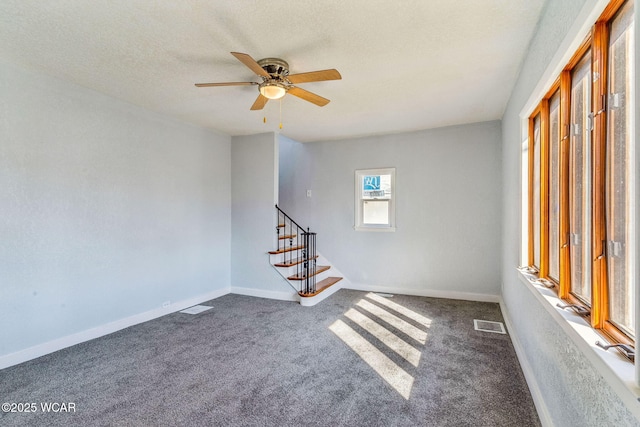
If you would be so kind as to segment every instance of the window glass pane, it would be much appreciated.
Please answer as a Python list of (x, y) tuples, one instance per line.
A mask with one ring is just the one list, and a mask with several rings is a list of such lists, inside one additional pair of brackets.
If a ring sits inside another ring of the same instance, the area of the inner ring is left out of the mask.
[(634, 78), (633, 67), (633, 2), (629, 2), (618, 14), (612, 23), (609, 50), (609, 75), (606, 191), (608, 284), (609, 288), (609, 316), (611, 321), (631, 335), (635, 335), (635, 290), (631, 275), (634, 268), (634, 227), (635, 221), (633, 210), (635, 187), (633, 128), (634, 108), (632, 100)]
[(538, 269), (540, 266), (540, 172), (541, 152), (540, 148), (541, 134), (541, 128), (540, 113), (534, 119), (534, 138), (533, 145), (534, 153), (533, 176), (533, 215), (532, 219), (533, 223), (534, 259), (534, 264)]
[(591, 302), (591, 199), (590, 195), (591, 187), (590, 177), (591, 159), (591, 145), (589, 123), (589, 117), (591, 102), (591, 56), (589, 51), (573, 71), (572, 76), (571, 101), (571, 121), (569, 167), (569, 213), (571, 292), (587, 303)]
[(549, 274), (553, 279), (559, 280), (559, 170), (559, 156), (560, 134), (559, 117), (560, 119), (560, 102), (559, 91), (550, 98), (549, 108), (550, 112), (549, 117), (550, 128), (549, 143), (549, 211)]
[(391, 175), (365, 175), (362, 182), (363, 198), (366, 199), (389, 198), (391, 197)]
[(369, 225), (389, 225), (389, 200), (363, 200), (363, 223)]

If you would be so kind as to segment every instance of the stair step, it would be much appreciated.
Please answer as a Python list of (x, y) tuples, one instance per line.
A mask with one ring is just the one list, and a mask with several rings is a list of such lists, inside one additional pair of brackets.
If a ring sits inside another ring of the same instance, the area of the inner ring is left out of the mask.
[(296, 237), (298, 235), (296, 234), (290, 234), (292, 235), (287, 235), (279, 236), (280, 241), (281, 240), (286, 239), (292, 239)]
[(343, 279), (342, 277), (329, 277), (324, 279), (316, 284), (316, 292), (306, 294), (299, 291), (299, 295), (305, 297), (311, 297), (317, 295), (331, 286)]
[[(297, 265), (305, 261), (303, 257), (299, 257), (299, 258), (292, 259), (290, 260), (286, 260), (282, 262), (274, 264), (273, 265), (277, 267), (288, 267)], [(318, 258), (317, 254), (313, 259), (317, 259)]]
[(301, 246), (289, 247), (282, 248), (274, 251), (269, 251), (268, 253), (272, 255), (279, 254), (292, 251), (303, 249), (304, 247), (302, 244)]
[(281, 223), (277, 225), (277, 228), (284, 228), (285, 226), (285, 224)]
[[(331, 266), (316, 266), (316, 273), (309, 276), (310, 277), (317, 275), (331, 268), (329, 267)], [(289, 280), (303, 280), (307, 277), (305, 276), (298, 275), (294, 275), (287, 278)]]

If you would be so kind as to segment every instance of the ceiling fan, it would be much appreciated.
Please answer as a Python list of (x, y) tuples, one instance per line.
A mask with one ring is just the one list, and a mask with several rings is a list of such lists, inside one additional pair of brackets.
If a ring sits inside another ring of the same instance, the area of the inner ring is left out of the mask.
[(318, 95), (295, 86), (294, 84), (341, 79), (341, 75), (336, 69), (332, 69), (294, 74), (289, 74), (289, 67), (287, 62), (279, 58), (266, 58), (256, 61), (249, 54), (234, 52), (230, 53), (256, 74), (262, 78), (262, 82), (198, 83), (194, 86), (201, 87), (234, 86), (257, 85), (260, 93), (250, 110), (261, 110), (270, 99), (275, 100), (283, 97), (287, 93), (320, 106), (328, 104), (329, 100)]

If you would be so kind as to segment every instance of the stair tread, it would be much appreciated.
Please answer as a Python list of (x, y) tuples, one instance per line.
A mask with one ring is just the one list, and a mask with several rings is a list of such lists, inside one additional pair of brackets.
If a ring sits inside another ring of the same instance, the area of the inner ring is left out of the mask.
[(281, 240), (290, 238), (294, 238), (298, 235), (296, 234), (291, 234), (289, 235), (285, 235), (279, 236), (280, 241)]
[[(279, 267), (289, 267), (297, 265), (303, 262), (304, 262), (304, 258), (300, 257), (294, 259), (288, 260), (278, 263), (273, 264), (274, 266)], [(313, 259), (317, 259), (318, 258), (317, 254)]]
[(331, 286), (343, 279), (342, 277), (327, 277), (321, 281), (316, 284), (316, 291), (312, 293), (305, 294), (299, 291), (299, 295), (305, 297), (311, 297), (317, 295)]
[[(322, 266), (318, 265), (317, 267), (316, 265), (316, 270), (315, 274), (310, 275), (309, 277), (314, 277), (312, 276), (317, 275), (325, 271), (330, 269), (330, 266)], [(289, 277), (286, 279), (293, 280), (303, 280), (307, 277), (306, 276), (302, 276), (294, 275)]]
[(301, 246), (289, 247), (282, 248), (274, 251), (269, 251), (268, 253), (273, 255), (296, 250), (303, 249), (304, 247), (302, 244)]

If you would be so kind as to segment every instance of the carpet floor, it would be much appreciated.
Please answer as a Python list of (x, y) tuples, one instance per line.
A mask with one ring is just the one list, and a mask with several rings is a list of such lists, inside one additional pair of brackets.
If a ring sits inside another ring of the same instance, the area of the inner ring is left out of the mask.
[(0, 402), (29, 404), (30, 412), (0, 412), (0, 426), (403, 426), (540, 426), (539, 420), (508, 334), (474, 331), (474, 319), (503, 322), (498, 304), (397, 295), (393, 297), (342, 289), (315, 307), (231, 294), (202, 304), (213, 308), (195, 315), (176, 312), (0, 371)]

